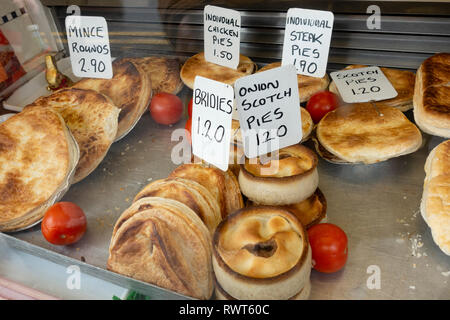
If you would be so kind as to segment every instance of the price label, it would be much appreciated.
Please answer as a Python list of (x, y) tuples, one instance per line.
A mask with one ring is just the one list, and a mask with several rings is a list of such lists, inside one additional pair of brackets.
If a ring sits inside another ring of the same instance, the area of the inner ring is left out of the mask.
[(215, 6), (207, 5), (204, 9), (204, 52), (206, 61), (210, 62), (234, 69), (236, 69), (239, 63), (240, 55), (240, 31), (241, 19), (239, 11), (228, 9)]
[(294, 64), (298, 74), (316, 77), (323, 77), (326, 72), (331, 37), (334, 19), (333, 13), (329, 11), (312, 10), (306, 9), (290, 8), (287, 13), (282, 58), (282, 66)]
[(75, 76), (80, 77), (100, 78), (111, 79), (113, 75), (107, 23), (104, 17), (82, 16), (71, 15), (66, 17), (65, 23), (72, 70)]
[(377, 101), (394, 98), (398, 94), (395, 89), (386, 77), (379, 67), (373, 66), (363, 68), (344, 70), (330, 73), (331, 77), (335, 83), (342, 98), (345, 102), (350, 103), (374, 101)]
[(235, 83), (235, 93), (244, 146), (245, 155), (249, 158), (253, 158), (300, 142), (302, 137), (301, 115), (296, 70), (294, 66), (290, 65), (272, 69), (259, 73), (238, 79)]
[(228, 170), (231, 133), (231, 127), (233, 107), (233, 98), (234, 94), (232, 86), (220, 82), (197, 76), (194, 81), (192, 125), (192, 136), (193, 154), (224, 171)]

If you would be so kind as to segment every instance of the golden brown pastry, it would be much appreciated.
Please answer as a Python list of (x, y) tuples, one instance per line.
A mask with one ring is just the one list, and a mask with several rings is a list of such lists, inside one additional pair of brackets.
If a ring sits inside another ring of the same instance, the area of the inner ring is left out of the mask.
[(116, 137), (116, 141), (123, 137), (132, 129), (147, 108), (151, 98), (151, 82), (146, 73), (140, 67), (129, 61), (117, 59), (113, 62), (113, 79), (101, 79), (85, 78), (74, 84), (73, 88), (90, 89), (99, 92), (107, 96), (111, 99), (115, 106), (121, 109), (119, 116), (119, 123)]
[(450, 53), (438, 53), (424, 61), (419, 68), (417, 72), (415, 89), (414, 94), (414, 117), (417, 124), (421, 130), (427, 133), (447, 138), (450, 138)]
[(421, 212), (422, 216), (429, 226), (431, 228), (433, 239), (445, 254), (450, 255), (450, 140), (446, 140), (437, 146), (432, 150), (427, 158), (425, 165), (426, 176), (424, 181), (423, 194), (421, 204)]
[(241, 169), (239, 175), (239, 182), (242, 193), (255, 203), (267, 205), (286, 205), (300, 202), (311, 196), (318, 187), (317, 157), (314, 152), (302, 145), (298, 144), (281, 149), (273, 155), (273, 160), (269, 160), (263, 164), (260, 158), (254, 159), (245, 158), (245, 163), (241, 165)]
[(154, 95), (161, 92), (171, 93), (176, 95), (183, 87), (183, 83), (180, 78), (180, 63), (178, 59), (174, 59), (163, 57), (158, 57), (129, 58), (123, 60), (127, 60), (131, 61), (140, 67), (146, 72), (151, 81), (152, 93)]
[(232, 143), (230, 144), (229, 165), (229, 170), (237, 177), (239, 176), (240, 166), (240, 165), (244, 163), (245, 159), (244, 151), (241, 145)]
[(152, 197), (140, 199), (121, 215), (116, 225), (116, 232), (111, 241), (107, 266), (109, 270), (189, 296), (200, 299), (209, 299), (213, 291), (213, 279), (211, 263), (211, 240), (208, 229), (193, 211), (183, 204), (175, 200)]
[(73, 183), (78, 182), (86, 177), (98, 166), (105, 156), (116, 136), (118, 125), (118, 118), (120, 110), (114, 106), (111, 100), (107, 97), (95, 91), (73, 88), (60, 90), (46, 97), (41, 97), (26, 108), (47, 106), (51, 107), (61, 115), (66, 123), (78, 144), (80, 151), (80, 158), (76, 170)]
[(368, 103), (360, 103), (356, 104), (350, 104), (341, 106), (325, 115), (319, 123), (316, 130), (316, 134), (318, 141), (323, 148), (328, 152), (345, 162), (371, 164), (414, 152), (421, 146), (422, 140), (421, 134), (417, 127), (411, 122), (407, 118), (401, 111), (391, 107)]
[(216, 200), (206, 188), (192, 180), (180, 178), (175, 178), (173, 179), (163, 179), (152, 182), (143, 188), (136, 196), (134, 200), (135, 201), (145, 197), (161, 197), (175, 200), (183, 203), (195, 212), (205, 224), (212, 234), (221, 220), (221, 214), (219, 206)]
[(213, 240), (213, 268), (217, 280), (224, 292), (236, 299), (288, 299), (298, 294), (308, 284), (311, 270), (311, 250), (309, 246), (305, 229), (297, 219), (289, 212), (275, 207), (263, 206), (243, 209), (229, 216), (218, 225)]
[(244, 76), (252, 74), (256, 70), (256, 66), (250, 58), (240, 55), (240, 59), (239, 64), (236, 70), (205, 61), (204, 52), (201, 52), (189, 58), (184, 64), (181, 70), (180, 76), (185, 85), (193, 90), (195, 77), (200, 76), (231, 85), (234, 85), (236, 80)]
[[(297, 75), (300, 103), (305, 102), (309, 100), (311, 96), (318, 92), (323, 91), (327, 89), (329, 84), (329, 78), (326, 73), (323, 78), (318, 78), (299, 74)], [(276, 68), (281, 66), (281, 62), (275, 62), (269, 64), (257, 71), (261, 72)]]
[(235, 176), (231, 171), (224, 172), (219, 169), (212, 167), (207, 167), (201, 164), (184, 164), (175, 169), (169, 176), (169, 178), (173, 178), (178, 177), (192, 180), (202, 185), (212, 193), (218, 203), (221, 210), (221, 214), (222, 218), (226, 217), (229, 214), (243, 207), (243, 200), (240, 192), (239, 185)]
[(67, 128), (62, 117), (51, 108), (44, 107), (40, 108), (27, 108), (0, 124), (0, 231), (16, 231), (30, 226), (39, 221), (47, 210), (67, 189), (73, 176), (79, 156), (78, 146), (70, 132)]
[[(326, 209), (327, 211), (327, 204), (325, 196), (318, 187), (312, 196), (301, 202), (289, 205), (279, 206), (279, 208), (286, 210), (292, 213), (302, 224), (307, 230), (314, 225), (320, 223), (326, 222), (327, 220)], [(251, 201), (247, 201), (246, 205), (251, 206), (258, 205)]]
[[(389, 99), (377, 102), (377, 104), (387, 106), (394, 107), (398, 109), (403, 112), (412, 109), (413, 105), (413, 100), (415, 80), (415, 76), (413, 72), (402, 70), (380, 67), (381, 70), (392, 85), (394, 87), (398, 94), (396, 97)], [(340, 95), (334, 81), (332, 81), (329, 87), (329, 91), (330, 91), (340, 96)], [(342, 70), (345, 70), (368, 67), (366, 65), (350, 65)]]

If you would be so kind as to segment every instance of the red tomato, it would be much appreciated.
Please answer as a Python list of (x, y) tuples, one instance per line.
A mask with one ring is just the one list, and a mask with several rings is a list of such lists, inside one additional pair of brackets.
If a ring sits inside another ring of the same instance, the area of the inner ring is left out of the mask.
[(171, 94), (162, 92), (157, 94), (152, 98), (150, 106), (150, 112), (152, 117), (157, 123), (167, 125), (174, 124), (180, 120), (183, 112), (183, 105), (181, 100), (178, 96)]
[(82, 209), (72, 202), (58, 202), (49, 208), (45, 214), (41, 226), (42, 233), (48, 242), (57, 245), (66, 245), (74, 243), (81, 239), (85, 232), (87, 227), (87, 222), (86, 217)]
[(346, 263), (348, 254), (348, 240), (344, 231), (336, 225), (328, 223), (322, 223), (313, 226), (308, 229), (308, 236), (312, 251), (313, 268), (320, 272), (329, 273), (335, 272), (343, 268)]
[(188, 105), (188, 112), (189, 118), (192, 118), (192, 113), (193, 103), (193, 99), (192, 97)]
[(186, 136), (190, 143), (192, 142), (191, 139), (192, 120), (193, 119), (189, 118), (186, 123), (185, 128), (186, 132)]
[(314, 123), (318, 123), (327, 113), (335, 109), (339, 106), (339, 100), (338, 96), (333, 93), (329, 91), (322, 91), (324, 92), (319, 92), (315, 94), (309, 99), (307, 103), (306, 108), (310, 114), (314, 122)]

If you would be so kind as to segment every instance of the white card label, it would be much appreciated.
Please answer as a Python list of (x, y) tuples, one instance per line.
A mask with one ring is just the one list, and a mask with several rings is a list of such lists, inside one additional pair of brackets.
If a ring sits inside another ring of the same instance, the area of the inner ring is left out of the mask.
[(249, 158), (253, 158), (300, 142), (302, 137), (301, 115), (296, 70), (294, 66), (288, 65), (241, 78), (235, 82), (235, 94), (244, 146), (245, 155)]
[(107, 23), (104, 17), (82, 16), (71, 15), (66, 17), (65, 23), (71, 62), (73, 74), (78, 77), (100, 78), (111, 79), (113, 75), (109, 39)]
[(206, 61), (210, 62), (234, 69), (236, 69), (239, 63), (240, 55), (240, 35), (241, 17), (239, 11), (208, 5), (204, 9), (204, 52)]
[(368, 67), (338, 71), (330, 73), (331, 77), (335, 83), (344, 102), (350, 103), (374, 101), (389, 99), (396, 97), (398, 93), (386, 77), (379, 67), (374, 66)]
[(232, 115), (233, 107), (233, 98), (234, 94), (232, 86), (220, 82), (197, 76), (194, 82), (192, 119), (192, 138), (193, 154), (224, 171), (228, 169), (230, 147)]
[(329, 11), (312, 10), (306, 9), (290, 8), (287, 13), (282, 58), (282, 66), (293, 64), (295, 66), (298, 74), (316, 77), (323, 77), (326, 72), (329, 50), (332, 32), (334, 17), (333, 13)]

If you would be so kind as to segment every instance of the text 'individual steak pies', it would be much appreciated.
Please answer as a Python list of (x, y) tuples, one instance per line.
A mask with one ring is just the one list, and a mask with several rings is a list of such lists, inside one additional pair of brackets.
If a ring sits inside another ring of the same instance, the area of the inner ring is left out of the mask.
[[(413, 72), (402, 70), (381, 67), (380, 69), (398, 93), (396, 97), (390, 99), (379, 101), (378, 104), (397, 108), (398, 109), (403, 112), (412, 109), (413, 105), (413, 100), (415, 80), (415, 76)], [(332, 81), (328, 90), (340, 96), (336, 84)], [(365, 65), (350, 65), (343, 69), (345, 70), (363, 68), (368, 67)]]
[(174, 59), (163, 57), (144, 57), (140, 58), (133, 58), (125, 59), (131, 61), (140, 67), (146, 72), (151, 82), (152, 91), (153, 95), (162, 92), (177, 94), (182, 89), (183, 85), (180, 76), (180, 63), (178, 59)]
[(213, 278), (211, 260), (211, 237), (208, 230), (196, 213), (182, 203), (174, 200), (155, 197), (141, 198), (122, 214), (115, 226), (115, 233), (111, 240), (107, 268), (112, 271), (143, 281), (189, 296), (200, 299), (209, 299), (213, 292)]
[(181, 70), (181, 78), (185, 85), (193, 90), (195, 77), (200, 76), (231, 85), (234, 85), (235, 81), (240, 78), (251, 74), (256, 70), (256, 66), (250, 58), (240, 55), (240, 60), (237, 69), (233, 69), (206, 61), (203, 52), (201, 52), (189, 58), (184, 64)]
[(245, 163), (241, 165), (241, 169), (239, 175), (239, 182), (242, 193), (255, 203), (267, 205), (286, 205), (300, 202), (311, 196), (317, 188), (319, 180), (317, 169), (318, 158), (313, 151), (302, 145), (298, 144), (281, 149), (273, 154), (263, 164), (261, 158), (245, 159)]
[(78, 144), (80, 151), (80, 158), (78, 163), (73, 181), (75, 183), (81, 180), (91, 173), (100, 163), (105, 156), (116, 136), (118, 125), (118, 118), (120, 110), (114, 106), (109, 98), (95, 91), (73, 88), (60, 90), (49, 96), (40, 98), (27, 107), (40, 107), (44, 106), (51, 107), (61, 115), (66, 123)]
[(83, 89), (90, 89), (101, 93), (109, 97), (116, 107), (120, 109), (118, 129), (116, 137), (116, 141), (121, 138), (129, 132), (140, 118), (148, 106), (151, 96), (151, 82), (145, 71), (133, 63), (125, 60), (118, 59), (113, 62), (113, 79), (101, 79), (85, 78), (76, 83), (73, 87)]
[(26, 109), (0, 124), (0, 231), (14, 231), (23, 229), (32, 225), (41, 219), (46, 211), (62, 194), (68, 187), (77, 163), (79, 155), (77, 144), (65, 124), (63, 119), (57, 112), (50, 108), (43, 107)]
[(414, 152), (421, 146), (422, 138), (420, 131), (401, 111), (395, 108), (371, 103), (359, 103), (357, 104), (350, 104), (341, 106), (325, 115), (319, 123), (316, 130), (316, 134), (318, 141), (323, 148), (328, 152), (344, 162), (371, 164)]
[(414, 96), (414, 117), (416, 122), (420, 129), (426, 133), (447, 138), (450, 138), (450, 53), (439, 53), (423, 61), (417, 72)]
[[(322, 78), (319, 78), (303, 75), (298, 74), (297, 77), (299, 94), (300, 102), (305, 102), (309, 100), (311, 96), (318, 92), (323, 91), (327, 89), (329, 84), (329, 78), (326, 73)], [(258, 70), (258, 72), (261, 72), (276, 68), (281, 66), (281, 62), (274, 62), (276, 63), (271, 63)]]
[[(290, 212), (301, 222), (303, 226), (307, 229), (319, 223), (323, 223), (327, 221), (327, 217), (326, 213), (327, 209), (327, 204), (326, 199), (324, 195), (318, 187), (312, 196), (298, 203), (287, 205), (279, 206), (279, 208), (286, 210)], [(247, 201), (246, 205), (251, 206), (258, 205), (251, 201)]]
[(295, 216), (285, 210), (279, 208), (267, 206), (245, 208), (229, 216), (218, 225), (213, 240), (213, 267), (217, 282), (226, 294), (237, 300), (290, 299), (300, 293), (310, 280), (311, 266), (311, 251), (305, 229)]
[(226, 217), (229, 214), (243, 207), (243, 201), (239, 186), (237, 179), (230, 170), (224, 172), (219, 169), (212, 167), (207, 167), (201, 164), (185, 164), (176, 168), (169, 176), (169, 178), (175, 178), (177, 177), (192, 180), (198, 183), (208, 189), (214, 197), (219, 205), (222, 218)]
[(450, 255), (450, 140), (446, 140), (437, 146), (432, 150), (427, 158), (425, 165), (426, 176), (424, 181), (423, 194), (421, 204), (421, 212), (422, 216), (431, 229), (433, 239), (445, 254)]
[(143, 188), (135, 197), (135, 201), (145, 197), (159, 197), (171, 199), (184, 203), (198, 215), (212, 233), (213, 233), (215, 229), (222, 219), (219, 205), (208, 189), (207, 189), (195, 181), (181, 178), (176, 178), (172, 179), (163, 179), (152, 182)]

